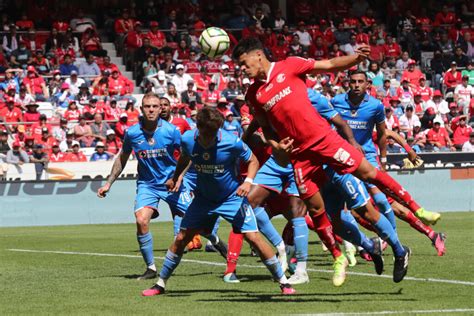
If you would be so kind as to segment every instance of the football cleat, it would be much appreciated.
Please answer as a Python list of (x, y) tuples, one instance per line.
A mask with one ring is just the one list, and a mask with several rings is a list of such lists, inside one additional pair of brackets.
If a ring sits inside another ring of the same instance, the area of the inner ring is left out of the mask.
[(441, 218), (441, 214), (440, 213), (427, 211), (423, 208), (421, 208), (415, 212), (415, 216), (421, 220), (425, 225), (435, 225), (440, 219)]
[(281, 293), (284, 295), (292, 295), (296, 293), (295, 289), (289, 284), (280, 284)]
[(282, 255), (280, 255), (282, 256), (278, 255), (278, 260), (280, 263), (283, 273), (285, 273), (286, 272), (288, 268), (288, 264), (287, 260), (286, 253)]
[(154, 285), (154, 286), (150, 288), (143, 291), (142, 292), (142, 296), (151, 296), (160, 295), (165, 293), (165, 289), (157, 284)]
[(205, 248), (205, 252), (216, 252), (216, 250), (213, 244), (209, 241), (207, 241)]
[(376, 237), (371, 239), (373, 241), (374, 245), (374, 252), (370, 255), (374, 264), (376, 273), (379, 275), (383, 274), (384, 264), (383, 253), (382, 249), (383, 247), (381, 238)]
[(217, 252), (219, 252), (222, 257), (227, 260), (227, 249), (228, 251), (227, 245), (225, 242), (219, 239), (219, 241), (213, 245)]
[(437, 250), (438, 256), (442, 256), (445, 254), (446, 250), (445, 245), (446, 235), (443, 233), (435, 233), (435, 234), (432, 240), (432, 244), (435, 248)]
[(226, 283), (240, 283), (240, 281), (237, 277), (235, 273), (229, 273), (225, 275), (224, 274), (223, 281)]
[(300, 284), (309, 283), (309, 277), (306, 271), (299, 271), (294, 274), (288, 279), (288, 283), (291, 285), (295, 285)]
[(346, 257), (342, 254), (340, 256), (335, 259), (333, 266), (334, 272), (332, 280), (333, 281), (333, 285), (337, 287), (341, 286), (345, 281), (346, 277), (346, 269), (349, 263)]
[(359, 251), (359, 256), (363, 259), (367, 261), (372, 261), (372, 257), (371, 256), (366, 250), (362, 249), (360, 250)]
[(157, 272), (156, 271), (149, 268), (147, 268), (147, 269), (142, 275), (137, 278), (137, 280), (145, 280), (152, 279), (156, 278), (157, 274)]
[(407, 273), (408, 267), (409, 258), (411, 254), (411, 249), (405, 246), (404, 247), (405, 251), (406, 251), (405, 255), (396, 257), (394, 261), (393, 280), (396, 284), (397, 283), (401, 282)]
[(357, 264), (357, 260), (355, 256), (356, 252), (356, 249), (354, 245), (344, 240), (343, 245), (344, 245), (346, 258), (348, 259), (349, 265), (351, 267), (355, 266)]

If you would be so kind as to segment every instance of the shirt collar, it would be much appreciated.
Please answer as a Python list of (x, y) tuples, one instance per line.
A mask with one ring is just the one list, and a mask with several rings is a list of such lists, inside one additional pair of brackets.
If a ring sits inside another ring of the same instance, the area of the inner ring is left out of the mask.
[(270, 77), (275, 64), (275, 62), (272, 62), (269, 69), (266, 80), (267, 84), (269, 81), (269, 79)]

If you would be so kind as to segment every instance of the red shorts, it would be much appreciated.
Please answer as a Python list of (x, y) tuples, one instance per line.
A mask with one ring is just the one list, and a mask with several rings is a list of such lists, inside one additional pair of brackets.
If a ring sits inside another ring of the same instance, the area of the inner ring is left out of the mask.
[(352, 173), (358, 168), (364, 157), (364, 155), (334, 131), (331, 131), (317, 143), (302, 152), (295, 154), (292, 158), (292, 162), (296, 181), (302, 200), (307, 199), (316, 194), (327, 179), (322, 167), (324, 163), (331, 167), (339, 174), (347, 174)]

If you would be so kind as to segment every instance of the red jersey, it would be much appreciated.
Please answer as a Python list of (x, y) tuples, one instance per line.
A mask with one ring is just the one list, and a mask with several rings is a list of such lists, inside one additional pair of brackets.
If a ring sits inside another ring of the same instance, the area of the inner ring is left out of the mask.
[(148, 31), (150, 32), (146, 33), (145, 37), (149, 38), (150, 40), (151, 45), (158, 48), (162, 48), (165, 44), (166, 42), (166, 38), (163, 32), (159, 31), (158, 31), (155, 33), (151, 32), (153, 31)]
[(130, 93), (132, 93), (134, 87), (132, 82), (127, 78), (123, 76), (120, 76), (116, 79), (112, 77), (109, 77), (108, 81), (109, 93), (111, 95), (124, 95)]
[(405, 78), (408, 81), (411, 86), (413, 86), (418, 87), (419, 85), (420, 78), (424, 77), (424, 74), (418, 69), (414, 69), (412, 72), (407, 70), (403, 71), (402, 77), (401, 80), (402, 82)]
[(70, 162), (85, 162), (87, 161), (87, 157), (81, 152), (80, 151), (77, 153), (71, 152), (67, 154), (66, 153), (65, 161)]
[(386, 57), (391, 57), (396, 58), (401, 55), (401, 50), (400, 46), (396, 43), (391, 43), (393, 44), (387, 44), (383, 45), (384, 51)]
[(122, 143), (120, 139), (116, 137), (114, 140), (106, 140), (107, 151), (113, 154), (117, 154), (120, 150), (122, 147)]
[(23, 118), (23, 116), (22, 112), (19, 108), (15, 107), (11, 110), (10, 110), (6, 107), (0, 111), (0, 117), (3, 117), (5, 122), (11, 123), (18, 122), (22, 122)]
[(65, 114), (64, 115), (64, 119), (65, 117), (67, 121), (78, 121), (79, 119), (80, 114), (81, 116), (81, 111), (78, 109), (74, 110), (66, 110)]
[(466, 142), (469, 141), (470, 136), (470, 132), (471, 134), (473, 130), (471, 126), (466, 125), (464, 126), (458, 126), (455, 130), (453, 134), (453, 141), (454, 145), (462, 145)]
[(213, 91), (205, 90), (202, 95), (202, 99), (203, 103), (208, 103), (217, 105), (217, 102), (220, 96), (220, 93), (217, 91), (215, 90)]
[(413, 94), (419, 94), (422, 96), (422, 100), (425, 102), (426, 102), (432, 98), (433, 91), (432, 90), (430, 87), (417, 87), (415, 93)]
[(447, 70), (444, 76), (444, 81), (448, 89), (449, 88), (454, 88), (459, 84), (462, 82), (462, 78), (461, 73), (460, 71), (456, 71), (455, 75), (451, 70)]
[(67, 156), (63, 153), (59, 151), (59, 152), (55, 154), (56, 153), (51, 152), (49, 155), (49, 161), (52, 162), (64, 162), (66, 157)]
[(447, 142), (446, 140), (448, 137), (448, 133), (445, 128), (441, 127), (440, 127), (437, 133), (433, 128), (428, 131), (427, 136), (428, 141), (432, 142), (436, 142), (440, 143), (442, 147), (446, 147), (447, 146)]
[(315, 60), (296, 57), (290, 57), (283, 61), (272, 64), (268, 73), (266, 81), (255, 81), (249, 88), (246, 97), (250, 104), (254, 107), (256, 114), (266, 116), (281, 139), (288, 137), (294, 139), (294, 145), (300, 152), (312, 146), (324, 137), (331, 129), (327, 121), (320, 116), (313, 108), (307, 96), (307, 88), (304, 79), (304, 75), (310, 72), (314, 67)]
[(104, 119), (107, 120), (118, 121), (123, 110), (121, 108), (117, 107), (113, 108), (109, 106), (111, 105), (107, 105), (104, 110), (105, 115)]
[(171, 119), (170, 123), (176, 126), (177, 128), (180, 132), (182, 134), (187, 131), (190, 130), (191, 130), (191, 128), (187, 121), (181, 118), (177, 117), (171, 117)]
[(289, 50), (287, 45), (280, 46), (276, 45), (272, 48), (272, 52), (274, 59), (278, 61), (283, 60), (286, 58)]
[(36, 76), (31, 78), (29, 77), (25, 77), (23, 80), (23, 84), (24, 82), (25, 86), (29, 87), (32, 94), (43, 94), (42, 85), (45, 85), (45, 80), (40, 76)]

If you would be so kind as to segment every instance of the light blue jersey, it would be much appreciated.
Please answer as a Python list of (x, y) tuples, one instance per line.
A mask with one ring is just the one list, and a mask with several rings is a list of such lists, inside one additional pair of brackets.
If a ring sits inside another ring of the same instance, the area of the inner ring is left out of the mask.
[(242, 128), (239, 122), (235, 120), (229, 122), (226, 120), (223, 125), (223, 129), (227, 131), (232, 133), (237, 136), (240, 137), (242, 136), (243, 132)]
[(385, 117), (384, 106), (380, 101), (367, 94), (364, 98), (359, 107), (356, 107), (351, 104), (348, 98), (348, 94), (338, 94), (331, 101), (332, 106), (336, 110), (352, 129), (355, 139), (362, 147), (367, 158), (377, 156), (377, 150), (372, 139), (372, 133), (376, 125), (385, 122)]
[(331, 123), (331, 119), (332, 119), (339, 113), (333, 109), (326, 97), (323, 96), (323, 95), (316, 91), (312, 89), (308, 88), (307, 90), (309, 99), (310, 99), (312, 105), (320, 115), (330, 123)]
[(130, 127), (126, 132), (124, 137), (123, 148), (124, 153), (130, 153), (134, 150), (138, 163), (138, 184), (151, 184), (165, 187), (165, 182), (173, 175), (177, 162), (174, 156), (174, 152), (180, 148), (181, 138), (179, 131), (175, 126), (159, 118), (157, 127), (154, 133), (149, 135), (142, 128), (141, 122)]
[(189, 156), (197, 173), (195, 194), (203, 197), (211, 201), (217, 202), (222, 201), (235, 192), (239, 185), (238, 172), (238, 163), (241, 159), (246, 162), (251, 158), (252, 152), (238, 137), (219, 128), (217, 135), (216, 144), (210, 148), (203, 148), (198, 142), (198, 130), (186, 131), (182, 136), (182, 152)]

